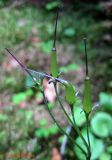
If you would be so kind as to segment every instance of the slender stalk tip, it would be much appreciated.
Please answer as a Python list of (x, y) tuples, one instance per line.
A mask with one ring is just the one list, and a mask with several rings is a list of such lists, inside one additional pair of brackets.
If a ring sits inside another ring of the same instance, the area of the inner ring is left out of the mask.
[(86, 76), (88, 76), (89, 75), (88, 70), (88, 61), (87, 48), (87, 38), (85, 37), (83, 38), (84, 42), (85, 52), (85, 57), (86, 69)]
[(59, 6), (57, 7), (56, 16), (55, 23), (54, 36), (53, 48), (56, 48), (56, 44), (57, 32), (57, 26), (59, 15)]

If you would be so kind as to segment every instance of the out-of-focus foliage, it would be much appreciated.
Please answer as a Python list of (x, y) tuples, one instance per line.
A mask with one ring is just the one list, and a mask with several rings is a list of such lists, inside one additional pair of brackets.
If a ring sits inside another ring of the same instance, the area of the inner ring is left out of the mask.
[[(102, 138), (109, 137), (111, 135), (112, 135), (111, 127), (112, 121), (112, 119), (110, 115), (106, 113), (102, 112), (97, 113), (92, 119), (91, 124), (91, 126), (92, 130), (94, 134), (100, 137), (104, 137)], [(102, 133), (101, 131), (102, 129)]]
[[(97, 109), (95, 114), (91, 113), (90, 134), (90, 139), (92, 151), (92, 160), (97, 159), (103, 160), (106, 156), (108, 160), (111, 160), (111, 150), (112, 144), (109, 142), (111, 142), (112, 132), (111, 127), (112, 123), (112, 119), (110, 111), (111, 107), (109, 108), (110, 107), (105, 108), (105, 105), (109, 105), (103, 102), (105, 102), (105, 99), (101, 99), (100, 106), (102, 108), (103, 112), (99, 110), (98, 112)], [(74, 115), (76, 120), (76, 124), (82, 128), (82, 132), (81, 132), (85, 138), (86, 139), (87, 139), (86, 130), (86, 120), (85, 113), (81, 110), (82, 103), (80, 99), (78, 99), (75, 104), (74, 107)], [(76, 146), (74, 146), (75, 152), (79, 160), (80, 159), (85, 159), (85, 157), (84, 156)], [(86, 149), (85, 146), (79, 136), (76, 140), (76, 141), (79, 145), (84, 147), (86, 151)], [(105, 93), (100, 93), (107, 96), (106, 98), (111, 95), (109, 95)], [(110, 147), (110, 152), (109, 150)], [(107, 112), (104, 112), (105, 111)], [(97, 147), (94, 147), (95, 146)]]
[[(43, 157), (43, 155), (41, 157), (41, 152), (43, 153), (42, 146), (40, 146), (39, 141), (43, 138), (47, 145), (47, 141), (47, 137), (49, 139), (50, 136), (54, 136), (53, 135), (58, 133), (58, 131), (57, 126), (53, 125), (52, 125), (48, 127), (47, 124), (47, 120), (43, 119), (37, 122), (34, 119), (34, 114), (32, 110), (33, 109), (22, 109), (18, 108), (17, 110), (15, 107), (15, 109), (9, 106), (1, 113), (0, 114), (0, 125), (1, 123), (0, 130), (1, 130), (0, 135), (0, 155), (2, 159), (5, 156), (3, 155), (7, 155), (6, 157), (13, 155), (19, 154), (20, 152), (28, 154), (29, 153), (35, 157), (39, 154), (42, 159)], [(47, 155), (45, 151), (45, 155), (48, 156), (48, 153)], [(47, 146), (44, 144), (47, 148), (48, 146), (48, 144)]]
[[(3, 51), (6, 46), (9, 47), (15, 46), (21, 43), (25, 42), (26, 45), (28, 41), (29, 41), (30, 36), (32, 27), (35, 24), (36, 29), (37, 27), (37, 23), (36, 25), (35, 22), (36, 17), (38, 17), (38, 11), (35, 9), (28, 7), (30, 8), (15, 10), (8, 9), (10, 10), (5, 9), (1, 9), (0, 12), (0, 30), (1, 34), (0, 35), (0, 39), (2, 39), (2, 42), (0, 46), (0, 51), (4, 52)], [(32, 13), (33, 10), (33, 15)]]
[[(92, 151), (92, 155), (91, 159), (93, 160), (99, 158), (100, 156), (104, 151), (104, 142), (101, 140), (95, 137), (94, 136), (91, 132), (90, 136), (91, 144)], [(77, 156), (80, 160), (84, 159), (82, 160), (86, 160), (85, 156), (81, 153), (77, 147), (75, 145), (75, 151), (77, 155)], [(79, 136), (76, 140), (76, 141), (79, 145), (84, 147), (85, 149), (85, 147), (80, 138)], [(85, 138), (86, 139), (87, 139), (86, 132), (86, 130), (82, 130), (83, 135)], [(97, 147), (94, 147), (95, 146)]]
[[(76, 100), (76, 102), (73, 107), (74, 107), (74, 117), (75, 115), (76, 124), (80, 127), (84, 125), (86, 121), (85, 113), (83, 111), (81, 107), (82, 103), (81, 104), (81, 100)], [(72, 116), (71, 117), (72, 119)]]
[[(84, 58), (83, 54), (84, 50), (82, 39), (85, 35), (88, 37), (88, 55), (91, 62), (92, 81), (93, 87), (92, 93), (93, 93), (93, 99), (98, 100), (93, 92), (99, 93), (99, 106), (98, 111), (91, 113), (91, 131), (90, 135), (92, 148), (92, 159), (98, 158), (100, 160), (111, 160), (112, 150), (112, 144), (110, 144), (112, 136), (111, 129), (112, 121), (111, 123), (112, 105), (112, 81), (111, 74), (112, 66), (111, 53), (112, 45), (111, 47), (112, 38), (111, 29), (112, 25), (111, 20), (112, 13), (111, 8), (105, 1), (95, 0), (94, 2), (89, 0), (84, 1), (82, 0), (72, 0), (74, 1), (64, 0), (61, 6), (57, 33), (58, 33), (57, 37), (58, 43), (64, 46), (64, 50), (65, 52), (67, 47), (73, 47), (73, 50), (76, 61), (73, 60), (72, 64), (64, 65), (60, 68), (60, 71), (64, 71), (67, 75), (71, 70), (76, 78), (75, 72), (83, 63)], [(4, 96), (4, 101), (9, 101), (11, 102), (10, 106), (0, 101), (0, 105), (2, 108), (0, 111), (0, 158), (5, 160), (4, 153), (12, 154), (15, 153), (27, 152), (33, 154), (36, 158), (37, 154), (41, 160), (49, 159), (49, 153), (51, 152), (52, 144), (59, 134), (57, 127), (53, 124), (48, 126), (48, 119), (40, 118), (40, 120), (34, 120), (42, 114), (40, 111), (40, 115), (36, 115), (36, 108), (40, 109), (43, 108), (43, 103), (42, 94), (34, 89), (24, 91), (25, 87), (34, 85), (29, 78), (24, 78), (16, 73), (17, 76), (13, 77), (9, 76), (10, 72), (6, 71), (6, 75), (1, 75), (0, 79), (3, 78), (0, 87), (0, 97), (2, 101), (2, 93)], [(57, 0), (49, 1), (43, 1), (27, 0), (27, 6), (25, 0), (16, 2), (12, 0), (0, 0), (0, 53), (4, 53), (4, 48), (6, 47), (15, 48), (21, 51), (21, 46), (25, 52), (26, 62), (27, 60), (27, 48), (32, 56), (32, 51), (42, 51), (41, 56), (45, 53), (51, 53), (54, 28), (54, 15), (57, 5)], [(81, 108), (83, 104), (79, 101), (74, 104), (74, 113), (76, 117), (76, 123), (82, 130), (82, 132), (86, 138), (85, 130), (86, 126), (84, 113)], [(32, 64), (29, 64), (32, 68), (36, 66), (38, 70), (38, 61), (41, 65), (40, 57), (37, 57), (38, 53), (35, 54), (34, 59), (38, 58), (38, 60)], [(68, 147), (65, 154), (70, 158), (67, 159), (72, 159), (73, 155), (73, 150)], [(81, 152), (74, 146), (75, 155), (79, 159), (83, 159)], [(82, 142), (76, 134), (74, 137), (81, 146), (83, 146)], [(5, 62), (5, 58), (0, 54), (0, 60), (1, 64)], [(52, 111), (54, 107), (54, 103), (49, 103), (49, 107)], [(43, 61), (47, 62), (40, 68), (42, 69), (49, 65), (46, 60)], [(34, 107), (27, 105), (32, 104), (34, 106), (34, 103), (39, 104)], [(63, 51), (63, 59), (67, 59)], [(10, 66), (3, 64), (4, 67), (10, 68)], [(76, 63), (80, 56), (79, 64)], [(77, 82), (79, 87), (82, 82)], [(54, 115), (58, 118), (58, 112)], [(80, 71), (77, 76), (81, 77)], [(95, 92), (95, 87), (99, 89)], [(70, 56), (71, 53), (67, 52)], [(5, 94), (4, 91), (8, 91)], [(30, 57), (28, 61), (30, 61)]]
[(64, 66), (60, 67), (60, 71), (63, 73), (64, 71), (64, 73), (68, 73), (69, 71), (73, 71), (77, 69), (78, 67), (78, 65), (74, 63), (72, 64), (67, 65), (69, 66)]
[(33, 91), (29, 89), (30, 90), (28, 90), (25, 92), (20, 92), (12, 97), (12, 100), (13, 104), (17, 104), (16, 105), (23, 101), (24, 101), (28, 98), (32, 96), (33, 96)]
[(112, 112), (112, 94), (109, 94), (101, 92), (100, 95), (100, 104), (102, 108), (110, 112), (111, 110)]
[(58, 127), (55, 125), (51, 125), (50, 127), (46, 128), (46, 127), (41, 125), (41, 128), (36, 130), (35, 134), (37, 138), (44, 138), (42, 137), (47, 138), (50, 136), (54, 135), (58, 133)]

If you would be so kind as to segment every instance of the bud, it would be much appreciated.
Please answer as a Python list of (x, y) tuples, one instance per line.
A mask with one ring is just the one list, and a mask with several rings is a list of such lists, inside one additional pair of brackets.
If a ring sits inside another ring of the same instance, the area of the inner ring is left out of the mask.
[(65, 83), (65, 90), (66, 102), (67, 100), (68, 104), (73, 105), (74, 104), (76, 99), (75, 96), (75, 90), (74, 86), (70, 83)]
[(92, 105), (91, 94), (91, 89), (90, 82), (90, 78), (87, 76), (85, 80), (85, 84), (84, 95), (84, 99), (83, 104), (84, 110), (88, 115), (90, 113), (92, 109)]

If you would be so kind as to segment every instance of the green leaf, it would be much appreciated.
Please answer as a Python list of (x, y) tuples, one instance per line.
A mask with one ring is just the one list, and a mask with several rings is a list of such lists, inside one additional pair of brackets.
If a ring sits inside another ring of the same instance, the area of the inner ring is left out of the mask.
[(48, 41), (46, 42), (42, 42), (40, 43), (40, 47), (42, 51), (49, 54), (51, 52), (52, 46), (52, 41)]
[(36, 98), (39, 99), (43, 99), (43, 94), (40, 92), (39, 92), (36, 94)]
[(43, 129), (37, 129), (35, 132), (35, 136), (38, 138), (42, 138), (43, 134)]
[(78, 68), (77, 64), (74, 63), (67, 66), (64, 66), (60, 67), (60, 71), (62, 72), (66, 72), (67, 74), (67, 72), (76, 70)]
[(35, 136), (39, 138), (41, 138), (45, 137), (46, 138), (50, 136), (51, 135), (57, 134), (58, 130), (58, 127), (56, 125), (52, 125), (48, 128), (47, 128), (45, 123), (48, 123), (44, 121), (42, 122), (42, 126), (43, 124), (42, 128), (38, 128), (35, 132)]
[(26, 92), (26, 95), (29, 97), (33, 96), (33, 90), (32, 89), (28, 89)]
[(33, 111), (29, 111), (31, 110), (28, 111), (28, 110), (23, 113), (25, 113), (26, 120), (27, 122), (31, 121), (31, 120), (33, 116)]
[(49, 129), (51, 135), (52, 134), (53, 135), (57, 133), (58, 131), (58, 127), (56, 125), (52, 125)]
[(85, 85), (84, 96), (84, 100), (83, 104), (84, 110), (87, 114), (91, 112), (92, 108), (92, 104), (91, 95), (91, 90), (90, 86), (91, 88), (90, 83), (90, 78), (88, 77), (86, 77), (85, 81)]
[(66, 28), (64, 31), (64, 35), (68, 37), (71, 37), (75, 35), (75, 31), (74, 28)]
[[(83, 110), (78, 106), (74, 105), (75, 110), (74, 108), (74, 114), (77, 126), (81, 126), (80, 127), (84, 124), (86, 120), (85, 113), (81, 111)], [(72, 120), (72, 116), (71, 114), (71, 118)]]
[(35, 136), (38, 138), (43, 138), (43, 137), (47, 138), (50, 134), (48, 129), (46, 128), (40, 128), (35, 131)]
[(50, 102), (48, 104), (49, 109), (53, 109), (55, 107), (54, 103)]
[(15, 79), (12, 77), (8, 77), (10, 78), (5, 79), (4, 83), (7, 85), (9, 85), (9, 86), (15, 83)]
[(108, 110), (112, 111), (112, 94), (102, 93), (104, 92), (100, 93), (100, 105), (104, 108)]
[(21, 92), (17, 94), (12, 97), (12, 102), (15, 104), (19, 104), (21, 102), (26, 100), (27, 96), (25, 92)]
[(0, 122), (4, 122), (8, 121), (8, 116), (5, 114), (0, 114)]
[(14, 104), (18, 104), (21, 103), (21, 102), (26, 100), (27, 98), (32, 96), (33, 95), (33, 91), (30, 89), (29, 89), (25, 92), (20, 92), (16, 94), (12, 97), (12, 101)]
[(56, 1), (52, 1), (54, 2), (49, 2), (46, 6), (47, 11), (48, 10), (51, 10), (57, 7), (58, 6), (58, 2)]
[[(90, 135), (91, 151), (92, 151), (91, 160), (95, 160), (98, 159), (101, 154), (102, 152), (103, 154), (104, 149), (104, 145), (103, 141), (94, 137), (92, 133), (88, 134)], [(77, 146), (73, 147), (75, 148), (75, 152), (79, 160), (86, 160), (85, 154), (84, 156), (83, 154)], [(76, 140), (77, 143), (87, 152), (86, 148), (80, 137), (79, 136)], [(82, 134), (86, 140), (87, 142), (87, 133), (86, 129), (83, 129), (82, 132)]]
[(39, 123), (41, 127), (45, 127), (47, 124), (47, 120), (45, 119), (41, 119), (39, 122)]
[(99, 159), (102, 160), (111, 160), (111, 155), (105, 152), (103, 153), (102, 153)]
[(0, 141), (2, 142), (7, 141), (7, 133), (4, 129), (4, 131), (1, 131), (0, 134)]
[(58, 141), (61, 145), (64, 139), (64, 136), (60, 136), (58, 139)]
[(57, 77), (59, 72), (58, 71), (58, 66), (57, 59), (57, 55), (55, 50), (53, 50), (51, 54), (51, 66), (50, 67), (52, 68), (50, 68), (52, 76), (55, 77)]
[(69, 82), (64, 84), (65, 86), (65, 91), (66, 101), (71, 105), (73, 105), (74, 104), (76, 100), (75, 95), (75, 90), (74, 86), (70, 83)]
[(107, 147), (107, 152), (111, 154), (112, 154), (112, 145), (111, 145)]
[(91, 123), (91, 127), (94, 134), (100, 137), (104, 138), (109, 136), (109, 135), (112, 131), (111, 127), (112, 125), (112, 117), (108, 114), (104, 112), (100, 112), (98, 113), (92, 118)]
[(46, 137), (44, 138), (49, 137), (49, 133), (50, 134), (48, 129), (46, 128), (39, 128), (41, 129), (37, 129), (36, 134), (37, 137), (40, 138)]

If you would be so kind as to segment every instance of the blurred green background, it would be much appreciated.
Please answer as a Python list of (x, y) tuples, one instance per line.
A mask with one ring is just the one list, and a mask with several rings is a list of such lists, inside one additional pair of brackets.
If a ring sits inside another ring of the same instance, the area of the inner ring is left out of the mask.
[[(60, 148), (64, 141), (63, 137), (45, 109), (45, 108), (42, 96), (40, 92), (29, 86), (33, 85), (31, 81), (19, 68), (20, 68), (12, 57), (6, 54), (5, 48), (9, 48), (13, 51), (20, 61), (28, 67), (39, 71), (43, 71), (49, 73), (50, 58), (50, 54), (53, 42), (54, 24), (56, 8), (59, 3), (55, 0), (17, 0), (0, 0), (0, 80), (0, 159), (24, 159), (55, 160), (59, 160), (64, 159), (71, 160), (75, 158), (77, 160), (84, 160), (83, 156), (72, 143), (70, 148), (68, 140), (63, 155)], [(112, 160), (112, 93), (112, 19), (112, 2), (108, 0), (94, 0), (93, 2), (89, 0), (62, 0), (57, 31), (57, 44), (58, 58), (60, 66), (60, 70), (63, 71), (63, 78), (72, 82), (80, 93), (80, 98), (74, 106), (78, 125), (85, 137), (85, 118), (81, 110), (84, 84), (85, 70), (85, 63), (83, 38), (87, 35), (87, 43), (90, 75), (92, 84), (92, 92), (93, 106), (98, 106), (100, 107), (95, 107), (91, 115), (91, 120), (90, 124), (92, 152), (93, 150), (92, 160)], [(61, 125), (65, 129), (69, 125), (58, 104), (55, 100), (55, 95), (52, 86), (49, 87), (46, 80), (44, 84), (50, 108)], [(74, 139), (81, 144), (80, 139), (76, 133)], [(67, 110), (70, 111), (66, 103), (64, 103)], [(21, 155), (26, 152), (26, 157)], [(60, 96), (64, 97), (63, 91)], [(72, 129), (70, 134), (72, 135)]]

